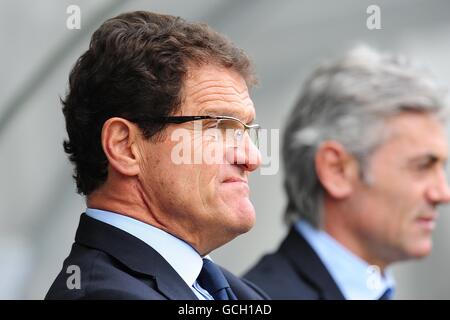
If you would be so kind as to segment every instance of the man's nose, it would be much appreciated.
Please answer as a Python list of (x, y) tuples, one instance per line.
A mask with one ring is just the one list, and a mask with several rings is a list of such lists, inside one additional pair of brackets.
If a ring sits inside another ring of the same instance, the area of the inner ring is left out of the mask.
[(442, 204), (450, 202), (450, 188), (448, 183), (446, 174), (444, 170), (443, 170), (439, 174), (434, 185), (429, 189), (428, 196), (430, 200), (431, 201), (436, 204)]
[(261, 164), (261, 154), (257, 146), (249, 139), (245, 139), (243, 143), (239, 144), (234, 147), (228, 148), (227, 153), (228, 162), (238, 165), (242, 166), (245, 171), (251, 172), (257, 169)]

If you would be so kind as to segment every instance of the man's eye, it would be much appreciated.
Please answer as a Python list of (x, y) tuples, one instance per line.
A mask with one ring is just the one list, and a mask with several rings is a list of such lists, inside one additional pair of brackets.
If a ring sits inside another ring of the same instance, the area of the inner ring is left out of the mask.
[(429, 166), (429, 162), (426, 162), (422, 163), (418, 163), (417, 166), (418, 169), (424, 169), (428, 167)]
[(236, 129), (235, 132), (235, 136), (239, 138), (243, 138), (242, 137), (244, 134), (244, 130), (240, 129)]
[(426, 161), (428, 162), (419, 163), (417, 167), (420, 170), (426, 170), (432, 168), (434, 164), (434, 162)]
[(207, 129), (215, 128), (216, 126), (216, 121), (203, 121), (202, 126), (202, 128)]

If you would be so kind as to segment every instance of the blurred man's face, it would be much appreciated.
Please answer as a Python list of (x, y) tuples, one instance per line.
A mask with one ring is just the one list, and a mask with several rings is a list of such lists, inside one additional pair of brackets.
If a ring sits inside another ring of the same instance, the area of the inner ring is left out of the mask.
[(436, 210), (437, 205), (447, 203), (450, 199), (450, 193), (444, 170), (444, 166), (448, 153), (447, 141), (443, 126), (434, 116), (420, 113), (407, 112), (388, 119), (386, 128), (391, 134), (385, 143), (375, 150), (365, 171), (370, 183), (362, 183), (357, 186), (353, 202), (359, 210), (354, 216), (354, 232), (359, 233), (359, 237), (366, 244), (367, 254), (387, 262), (391, 262), (405, 259), (426, 256), (432, 248), (432, 235), (438, 214)]
[[(165, 138), (159, 142), (146, 142), (145, 146), (147, 163), (142, 166), (143, 174), (140, 178), (146, 197), (157, 213), (155, 219), (170, 232), (188, 242), (203, 254), (229, 241), (238, 235), (248, 231), (253, 226), (255, 219), (254, 208), (249, 198), (248, 174), (259, 167), (261, 159), (257, 147), (251, 143), (247, 134), (243, 136), (244, 144), (238, 146), (224, 144), (220, 145), (216, 139), (205, 133), (210, 127), (208, 120), (200, 123), (190, 122), (179, 124), (170, 124), (165, 131)], [(247, 124), (255, 119), (255, 110), (244, 79), (234, 71), (211, 66), (205, 66), (191, 71), (185, 81), (183, 91), (185, 97), (180, 110), (175, 116), (192, 116), (203, 115), (232, 116)], [(215, 146), (215, 158), (221, 161), (208, 161), (201, 157), (203, 153)], [(192, 151), (192, 163), (179, 163), (176, 157)], [(186, 148), (180, 152), (180, 137), (175, 130), (183, 135)], [(194, 159), (195, 152), (201, 158)], [(199, 132), (199, 126), (204, 128)]]

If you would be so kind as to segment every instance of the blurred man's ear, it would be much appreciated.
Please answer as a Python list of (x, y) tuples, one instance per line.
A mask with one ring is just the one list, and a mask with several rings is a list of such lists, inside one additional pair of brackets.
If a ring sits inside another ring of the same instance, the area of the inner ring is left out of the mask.
[(104, 123), (101, 136), (102, 146), (109, 163), (109, 166), (124, 175), (129, 176), (134, 176), (138, 174), (140, 168), (139, 164), (140, 160), (140, 155), (138, 151), (138, 142), (137, 140), (139, 131), (137, 126), (125, 119), (116, 117), (109, 119)]
[(358, 173), (358, 164), (355, 158), (345, 150), (345, 148), (339, 143), (335, 141), (324, 141), (318, 148), (315, 157), (315, 166), (317, 175), (323, 187), (332, 198), (341, 199), (348, 197), (354, 190), (355, 183), (357, 183), (359, 178)]

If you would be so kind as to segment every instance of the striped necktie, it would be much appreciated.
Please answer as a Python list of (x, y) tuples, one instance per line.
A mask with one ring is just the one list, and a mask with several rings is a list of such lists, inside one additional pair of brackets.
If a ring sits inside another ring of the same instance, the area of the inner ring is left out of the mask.
[(215, 300), (237, 300), (237, 298), (231, 289), (229, 283), (220, 269), (215, 263), (208, 259), (203, 259), (203, 266), (201, 271), (197, 280), (201, 287), (208, 291)]

